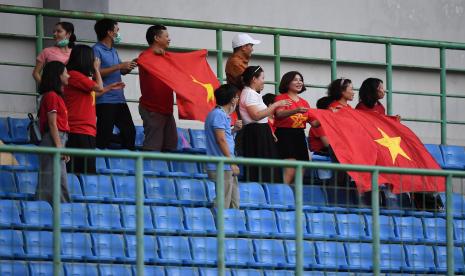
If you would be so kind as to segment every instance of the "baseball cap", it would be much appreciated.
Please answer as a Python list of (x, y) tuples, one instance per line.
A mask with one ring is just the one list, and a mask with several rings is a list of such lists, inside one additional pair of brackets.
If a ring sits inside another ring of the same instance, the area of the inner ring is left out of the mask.
[(247, 44), (252, 44), (256, 45), (261, 43), (261, 41), (259, 40), (254, 39), (249, 35), (244, 33), (240, 33), (236, 35), (235, 35), (232, 40), (232, 45), (233, 49)]

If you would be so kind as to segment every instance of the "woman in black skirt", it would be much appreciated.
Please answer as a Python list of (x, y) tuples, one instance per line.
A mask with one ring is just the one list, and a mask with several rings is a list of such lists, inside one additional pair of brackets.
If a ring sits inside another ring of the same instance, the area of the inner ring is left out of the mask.
[[(282, 159), (292, 160), (309, 161), (308, 147), (304, 130), (308, 121), (314, 127), (319, 127), (319, 122), (310, 116), (309, 112), (310, 107), (307, 101), (297, 95), (306, 90), (303, 77), (298, 71), (292, 71), (283, 75), (279, 88), (280, 95), (276, 97), (275, 101), (285, 100), (290, 102), (290, 105), (280, 107), (276, 109), (275, 118), (276, 133), (279, 156)], [(295, 173), (295, 168), (285, 168), (284, 173), (284, 182), (291, 185), (294, 181)]]
[[(240, 99), (240, 112), (244, 126), (243, 128), (242, 147), (244, 157), (261, 158), (278, 158), (277, 148), (270, 128), (268, 124), (268, 117), (273, 114), (278, 107), (288, 106), (291, 103), (287, 100), (277, 101), (268, 107), (265, 105), (260, 94), (264, 87), (264, 70), (259, 66), (249, 66), (242, 75), (244, 86)], [(262, 168), (253, 166), (249, 166), (245, 171), (245, 177), (246, 181), (272, 182), (282, 182), (280, 169)]]

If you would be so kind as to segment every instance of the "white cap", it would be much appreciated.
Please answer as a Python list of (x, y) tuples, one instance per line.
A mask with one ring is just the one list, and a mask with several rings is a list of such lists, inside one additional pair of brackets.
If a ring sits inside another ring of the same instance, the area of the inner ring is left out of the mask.
[(240, 33), (236, 35), (235, 35), (232, 40), (232, 47), (233, 49), (244, 45), (251, 44), (256, 45), (261, 43), (261, 41), (259, 40), (254, 39), (249, 35), (244, 33)]

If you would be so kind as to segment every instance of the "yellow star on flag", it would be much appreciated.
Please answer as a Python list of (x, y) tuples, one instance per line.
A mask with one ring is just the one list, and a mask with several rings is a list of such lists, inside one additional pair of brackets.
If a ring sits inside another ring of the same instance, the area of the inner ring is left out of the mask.
[(305, 123), (306, 122), (308, 117), (304, 115), (301, 113), (297, 113), (289, 117), (291, 118), (293, 122), (292, 124), (292, 128), (301, 128), (303, 123), (304, 125)]
[(214, 90), (212, 84), (208, 83), (202, 83), (197, 80), (192, 76), (191, 77), (193, 82), (200, 85), (206, 90), (207, 94), (207, 103), (212, 102), (214, 102)]
[(394, 164), (395, 164), (396, 158), (400, 155), (406, 158), (406, 159), (411, 160), (411, 159), (400, 146), (401, 141), (401, 137), (389, 137), (382, 129), (378, 128), (378, 129), (383, 137), (379, 139), (377, 139), (374, 141), (385, 147), (387, 147), (390, 153), (393, 163)]

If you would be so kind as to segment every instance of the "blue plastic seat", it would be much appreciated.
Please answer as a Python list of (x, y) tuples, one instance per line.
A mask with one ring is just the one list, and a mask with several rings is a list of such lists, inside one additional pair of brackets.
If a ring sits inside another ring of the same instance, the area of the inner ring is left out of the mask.
[(436, 270), (433, 248), (431, 246), (419, 245), (405, 245), (405, 248), (407, 257), (407, 261), (409, 269), (414, 271), (425, 272), (432, 271)]
[[(156, 240), (155, 237), (146, 235), (144, 237), (144, 257), (146, 261), (153, 262), (157, 261), (159, 258), (157, 251), (158, 253), (158, 245)], [(126, 246), (128, 254), (128, 257), (131, 258), (135, 259), (137, 254), (136, 252), (136, 248), (137, 244), (136, 237), (135, 235), (125, 235)]]
[(134, 176), (112, 176), (115, 191), (115, 195), (118, 200), (121, 200), (134, 202), (136, 197), (136, 181)]
[(186, 230), (191, 231), (203, 233), (208, 232), (212, 233), (216, 231), (215, 222), (212, 214), (210, 209), (204, 207), (194, 208), (188, 208), (183, 208), (184, 214), (184, 219)]
[(463, 244), (465, 244), (465, 220), (461, 220), (455, 219), (454, 222), (454, 227), (456, 239), (459, 242)]
[(215, 264), (217, 260), (217, 239), (212, 237), (190, 237), (189, 239), (192, 251), (193, 260), (197, 263), (202, 264)]
[(447, 169), (454, 169), (463, 170), (465, 167), (465, 148), (461, 146), (440, 145), (439, 147), (440, 147), (444, 161), (444, 168)]
[(180, 207), (170, 206), (151, 206), (153, 217), (153, 222), (155, 230), (159, 232), (177, 233), (183, 231), (184, 231), (183, 222), (183, 213)]
[(393, 217), (396, 228), (397, 235), (400, 240), (405, 241), (424, 241), (424, 235), (423, 226), (420, 218), (412, 217)]
[(279, 267), (283, 267), (287, 266), (287, 262), (283, 244), (282, 240), (266, 239), (268, 240), (262, 239), (253, 240), (253, 242), (257, 263), (262, 266)]
[(198, 268), (192, 267), (165, 267), (165, 274), (171, 276), (188, 276), (186, 275), (193, 276), (199, 276)]
[(265, 270), (264, 273), (265, 276), (291, 276), (295, 275), (294, 271), (284, 270)]
[[(465, 271), (465, 264), (463, 250), (461, 247), (454, 247), (454, 267), (456, 275), (459, 274), (463, 274)], [(434, 249), (435, 250), (436, 262), (437, 266), (440, 270), (445, 271), (447, 268), (447, 248), (444, 246), (435, 246)]]
[[(127, 229), (135, 229), (136, 227), (136, 206), (134, 205), (120, 205), (122, 221), (122, 225)], [(151, 214), (150, 208), (149, 206), (145, 206), (143, 207), (144, 211), (144, 229), (153, 229), (152, 217)]]
[[(380, 215), (379, 217), (380, 237), (381, 240), (392, 240), (396, 239), (395, 229), (395, 225), (393, 220), (391, 216)], [(370, 215), (365, 215), (366, 223), (366, 227), (368, 232), (368, 236), (372, 238), (372, 224), (373, 226), (372, 220), (372, 216)]]
[(324, 191), (321, 186), (317, 186), (311, 185), (313, 186), (304, 186), (303, 189), (303, 200), (304, 208), (307, 209), (319, 209), (319, 208), (327, 206), (327, 202), (326, 195)]
[(24, 231), (25, 242), (26, 248), (26, 252), (29, 257), (38, 258), (51, 258), (53, 255), (53, 243), (52, 232), (44, 231)]
[(174, 263), (178, 264), (187, 263), (191, 263), (192, 259), (189, 248), (188, 238), (179, 236), (158, 236), (157, 238), (159, 243), (159, 247), (160, 257), (161, 261), (169, 263)]
[(232, 271), (233, 275), (234, 276), (263, 276), (262, 272), (261, 270), (253, 269), (235, 269)]
[(144, 178), (144, 182), (146, 197), (146, 202), (165, 203), (171, 203), (176, 201), (177, 199), (174, 181), (173, 179), (165, 178), (154, 178), (148, 177)]
[(349, 266), (350, 268), (355, 269), (372, 270), (372, 261), (373, 255), (372, 244), (368, 243), (345, 243), (347, 254)]
[(294, 208), (294, 195), (292, 190), (289, 185), (283, 184), (265, 184), (264, 187), (265, 194), (267, 198), (268, 203), (275, 208)]
[(380, 244), (380, 268), (384, 270), (396, 271), (400, 271), (404, 267), (406, 266), (406, 259), (405, 252), (402, 245), (398, 244)]
[[(31, 262), (29, 263), (30, 271), (30, 276), (44, 276), (53, 275), (53, 263), (51, 262)], [(62, 267), (60, 272), (59, 275), (65, 275), (63, 267)]]
[(26, 196), (31, 197), (35, 196), (36, 191), (38, 183), (38, 173), (36, 172), (18, 172), (14, 175), (16, 175), (16, 181), (18, 188), (18, 192)]
[[(295, 235), (295, 211), (276, 211), (277, 220), (279, 232), (284, 235), (288, 235), (293, 236)], [(302, 230), (304, 234), (307, 234), (307, 230), (305, 214), (304, 213), (301, 220), (302, 222)]]
[(61, 223), (62, 227), (67, 228), (88, 228), (89, 226), (87, 209), (85, 204), (81, 203), (61, 203)]
[(74, 174), (68, 173), (67, 175), (68, 183), (68, 187), (70, 195), (73, 199), (81, 199), (83, 198), (83, 194), (81, 185), (78, 177)]
[(323, 268), (332, 269), (342, 269), (347, 268), (348, 264), (347, 263), (344, 247), (342, 243), (332, 242), (321, 242), (317, 241), (319, 242), (315, 242), (317, 255), (318, 257), (319, 263)]
[(248, 231), (253, 234), (264, 235), (278, 235), (279, 233), (277, 224), (274, 212), (269, 210), (246, 210), (246, 217), (247, 221)]
[(134, 174), (135, 172), (135, 159), (116, 157), (108, 157), (107, 159), (108, 165), (108, 169), (106, 170), (101, 171), (101, 173), (123, 174)]
[(0, 171), (0, 196), (5, 197), (13, 197), (18, 196), (18, 192), (14, 172)]
[(365, 231), (365, 222), (364, 217), (356, 214), (336, 214), (336, 219), (338, 227), (338, 231), (340, 236), (345, 239), (356, 239), (354, 240), (368, 239)]
[(23, 248), (24, 244), (23, 238), (21, 232), (16, 230), (0, 230), (0, 256), (6, 257), (19, 256), (23, 256), (25, 253)]
[(224, 229), (225, 233), (230, 234), (242, 234), (247, 232), (246, 225), (245, 221), (246, 221), (244, 212), (243, 210), (235, 209), (224, 209), (223, 216), (224, 214)]
[(81, 175), (81, 181), (83, 189), (84, 197), (85, 195), (86, 200), (103, 201), (110, 201), (114, 199), (115, 195), (113, 190), (113, 186), (112, 181), (110, 176), (104, 175)]
[[(158, 266), (154, 266), (144, 265), (144, 275), (164, 276), (165, 276), (165, 271), (163, 267)], [(133, 275), (137, 275), (136, 267), (134, 265), (133, 268)]]
[(135, 144), (136, 148), (142, 148), (145, 137), (144, 130), (143, 126), (135, 126), (136, 131)]
[(9, 132), (9, 128), (7, 118), (1, 117), (0, 120), (0, 140), (5, 143), (10, 143), (13, 141)]
[(204, 180), (206, 187), (208, 199), (209, 202), (215, 202), (216, 198), (216, 183), (210, 180), (206, 179), (207, 180)]
[(109, 168), (108, 167), (107, 162), (105, 158), (105, 157), (98, 156), (97, 158), (96, 156), (96, 172), (100, 174), (101, 173), (107, 173)]
[(63, 258), (72, 259), (81, 259), (85, 260), (93, 258), (92, 247), (92, 243), (90, 235), (85, 233), (72, 233), (63, 232), (61, 235), (61, 250)]
[[(21, 171), (37, 171), (39, 168), (39, 157), (37, 154), (27, 153), (15, 153), (13, 154), (18, 163), (18, 165), (4, 165), (1, 167), (8, 170)], [(27, 146), (35, 147), (36, 146), (30, 145)]]
[(445, 168), (443, 167), (445, 166), (443, 156), (440, 148), (439, 145), (433, 144), (423, 144), (431, 155), (436, 161), (441, 168)]
[(446, 220), (442, 218), (423, 218), (423, 223), (425, 227), (425, 231), (426, 237), (428, 241), (445, 242), (446, 240)]
[(13, 200), (0, 200), (0, 225), (10, 227), (16, 225), (20, 225), (22, 224), (20, 216), (20, 207), (18, 202)]
[(265, 193), (262, 186), (260, 184), (256, 183), (239, 183), (240, 202), (240, 206), (243, 207), (262, 207), (267, 206), (267, 203)]
[[(199, 268), (200, 276), (215, 276), (219, 275), (218, 270), (215, 268)], [(230, 269), (225, 269), (225, 276), (232, 276), (232, 273)]]
[(98, 272), (98, 268), (96, 264), (78, 263), (65, 263), (64, 266), (65, 271), (67, 276), (99, 276)]
[(197, 163), (191, 162), (172, 161), (171, 164), (171, 171), (170, 176), (181, 177), (191, 177), (201, 179), (207, 178), (208, 177), (206, 173), (201, 172)]
[(191, 150), (192, 146), (191, 146), (189, 134), (187, 129), (179, 128), (177, 128), (177, 134), (178, 138), (177, 143), (177, 148), (176, 150), (180, 152), (188, 152)]
[(251, 241), (247, 239), (225, 239), (224, 249), (225, 251), (225, 258), (226, 264), (231, 265), (249, 265), (255, 263), (253, 255), (253, 251)]
[(143, 164), (144, 175), (159, 176), (170, 176), (169, 166), (167, 161), (162, 160), (148, 159), (144, 159)]
[(88, 207), (90, 222), (91, 226), (95, 228), (108, 229), (121, 229), (120, 214), (118, 205), (110, 204), (88, 203)]
[(308, 232), (310, 236), (323, 237), (334, 237), (337, 235), (336, 228), (336, 224), (335, 219), (333, 214), (325, 213), (306, 213)]
[(190, 140), (191, 142), (192, 147), (191, 151), (192, 150), (198, 153), (206, 153), (206, 138), (205, 131), (202, 129), (189, 129)]
[(52, 208), (48, 202), (42, 201), (24, 201), (21, 203), (22, 207), (22, 211), (24, 219), (24, 222), (28, 225), (34, 226), (51, 227), (53, 223), (52, 222), (53, 215)]
[[(465, 218), (465, 196), (461, 194), (455, 193), (453, 193), (453, 200), (452, 198), (453, 204), (453, 212), (454, 218)], [(447, 203), (447, 202), (445, 193), (439, 193), (440, 197), (444, 205), (445, 207)]]
[(22, 261), (0, 261), (0, 275), (5, 276), (9, 276), (22, 275), (27, 276), (29, 273), (27, 265), (27, 263)]
[(92, 237), (93, 251), (95, 255), (99, 260), (103, 261), (107, 261), (124, 260), (126, 257), (124, 251), (124, 243), (122, 235), (110, 234), (92, 233), (91, 236)]
[[(314, 244), (312, 242), (308, 241), (304, 241), (303, 244), (304, 268), (309, 268), (317, 265), (315, 250)], [(296, 261), (296, 250), (295, 241), (293, 240), (287, 240), (283, 243), (285, 244), (286, 253), (289, 265), (290, 264), (295, 265)]]
[(100, 264), (99, 267), (100, 276), (132, 276), (131, 268), (132, 267), (127, 265), (107, 264)]
[(18, 118), (14, 118), (8, 117), (7, 120), (8, 120), (9, 128), (9, 132), (11, 136), (12, 140), (13, 143), (20, 144), (28, 143), (29, 141), (28, 126), (30, 122), (29, 118), (24, 119)]
[(178, 199), (188, 204), (196, 204), (194, 203), (203, 204), (207, 204), (207, 199), (206, 192), (204, 184), (201, 180), (191, 179), (176, 179), (175, 181)]

